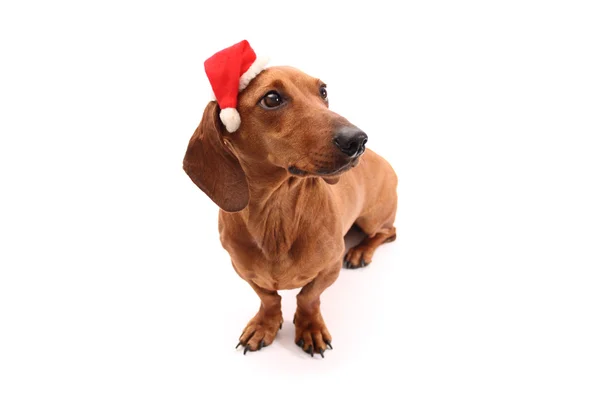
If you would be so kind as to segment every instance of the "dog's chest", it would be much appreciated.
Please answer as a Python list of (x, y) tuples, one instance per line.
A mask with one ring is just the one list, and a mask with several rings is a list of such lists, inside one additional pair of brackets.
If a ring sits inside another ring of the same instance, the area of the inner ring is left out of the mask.
[[(284, 260), (277, 263), (272, 263), (266, 260), (263, 268), (255, 268), (251, 266), (244, 271), (248, 276), (248, 280), (265, 289), (272, 290), (283, 290), (299, 288), (304, 286), (312, 281), (318, 274), (318, 269), (295, 262)], [(249, 266), (245, 265), (241, 269)]]
[(261, 261), (265, 268), (250, 266), (253, 275), (252, 280), (259, 286), (273, 290), (300, 288), (309, 283), (322, 271), (341, 261), (344, 249), (343, 238), (336, 240), (315, 234), (311, 239), (309, 235), (306, 240), (295, 241), (288, 253), (276, 258), (263, 254)]
[(239, 265), (235, 265), (241, 274), (259, 286), (266, 289), (273, 290), (283, 290), (299, 288), (304, 286), (311, 282), (323, 269), (328, 269), (332, 264), (336, 262), (343, 250), (339, 251), (335, 251), (336, 246), (331, 246), (327, 248), (316, 249), (312, 251), (303, 252), (302, 255), (296, 255), (292, 249), (289, 255), (275, 259), (265, 256), (258, 256), (253, 259), (254, 263), (249, 263), (243, 262)]
[(341, 260), (344, 250), (343, 234), (333, 227), (329, 226), (324, 226), (317, 216), (308, 221), (299, 221), (295, 231), (290, 231), (290, 224), (286, 225), (286, 221), (279, 223), (273, 223), (271, 229), (260, 228), (261, 235), (254, 234), (245, 224), (241, 225), (228, 223), (223, 225), (221, 231), (221, 240), (224, 247), (230, 254), (234, 267), (243, 278), (265, 289), (272, 290), (292, 289), (302, 287), (311, 282), (322, 270), (330, 268)]

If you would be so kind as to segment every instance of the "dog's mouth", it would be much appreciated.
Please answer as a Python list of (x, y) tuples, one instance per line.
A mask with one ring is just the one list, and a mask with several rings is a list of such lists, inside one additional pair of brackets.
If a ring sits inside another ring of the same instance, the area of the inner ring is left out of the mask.
[(358, 165), (360, 157), (358, 157), (351, 160), (343, 165), (339, 167), (329, 168), (326, 166), (319, 165), (312, 171), (301, 169), (293, 165), (288, 167), (288, 171), (293, 175), (302, 177), (307, 176), (332, 177), (338, 176)]

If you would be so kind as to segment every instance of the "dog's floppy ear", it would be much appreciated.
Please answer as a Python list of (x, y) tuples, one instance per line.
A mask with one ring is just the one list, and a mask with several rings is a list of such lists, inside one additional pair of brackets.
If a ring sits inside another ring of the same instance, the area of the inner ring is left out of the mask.
[(249, 191), (245, 174), (238, 160), (224, 144), (223, 139), (224, 128), (219, 119), (219, 109), (216, 102), (211, 101), (205, 109), (201, 122), (191, 138), (183, 162), (183, 168), (193, 182), (223, 210), (229, 212), (240, 211), (246, 207), (249, 200)]

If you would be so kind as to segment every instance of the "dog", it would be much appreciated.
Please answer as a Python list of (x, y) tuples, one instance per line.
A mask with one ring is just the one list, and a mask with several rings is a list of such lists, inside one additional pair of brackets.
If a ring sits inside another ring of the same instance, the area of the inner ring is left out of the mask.
[[(255, 290), (261, 302), (258, 312), (248, 323), (240, 336), (238, 346), (243, 346), (243, 352), (256, 351), (272, 343), (283, 322), (279, 290), (302, 288), (297, 296), (297, 307), (294, 317), (296, 344), (312, 356), (317, 352), (323, 357), (332, 340), (320, 310), (320, 296), (337, 278), (343, 266), (352, 269), (368, 266), (377, 247), (396, 238), (395, 220), (397, 205), (397, 176), (388, 162), (366, 147), (367, 135), (343, 117), (331, 111), (326, 86), (323, 82), (291, 67), (269, 67), (254, 78), (238, 97), (238, 108), (242, 123), (235, 133), (228, 132), (219, 118), (220, 109), (215, 101), (208, 102), (200, 123), (190, 140), (183, 162), (184, 169), (194, 183), (220, 207), (218, 226), (222, 246), (229, 253), (234, 270)], [(344, 236), (355, 223), (367, 236), (345, 254)]]

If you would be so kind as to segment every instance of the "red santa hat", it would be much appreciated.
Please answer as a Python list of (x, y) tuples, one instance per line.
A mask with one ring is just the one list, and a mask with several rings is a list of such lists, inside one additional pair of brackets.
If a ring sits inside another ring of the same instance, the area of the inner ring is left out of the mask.
[(204, 64), (206, 73), (214, 93), (217, 102), (221, 110), (220, 117), (228, 132), (234, 132), (239, 128), (241, 121), (240, 116), (236, 108), (237, 104), (238, 93), (245, 89), (253, 78), (257, 76), (265, 67), (268, 61), (268, 58), (257, 57), (255, 53), (246, 39), (232, 46), (218, 52), (206, 60)]

